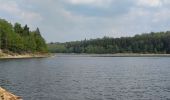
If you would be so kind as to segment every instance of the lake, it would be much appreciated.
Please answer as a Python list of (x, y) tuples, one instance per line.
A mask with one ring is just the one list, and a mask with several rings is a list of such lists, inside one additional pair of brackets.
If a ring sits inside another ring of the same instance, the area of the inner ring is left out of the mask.
[(16, 59), (0, 60), (0, 86), (12, 92), (17, 95), (21, 96), (25, 100), (170, 100), (170, 57), (95, 57), (76, 55), (61, 55), (61, 54), (54, 57), (37, 59)]

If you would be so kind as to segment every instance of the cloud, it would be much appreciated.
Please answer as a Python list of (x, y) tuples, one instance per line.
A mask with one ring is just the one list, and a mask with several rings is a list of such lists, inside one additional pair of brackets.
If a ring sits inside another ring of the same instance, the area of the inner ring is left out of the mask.
[(40, 17), (42, 16), (34, 12), (21, 12), (21, 17), (23, 20), (32, 21), (40, 21), (44, 18)]
[[(89, 0), (87, 6), (84, 2), (86, 1), (80, 0), (81, 1), (75, 0), (78, 2), (82, 2), (80, 3), (76, 3), (76, 5), (72, 4), (71, 5), (68, 1), (66, 2), (65, 3), (64, 9), (66, 10), (66, 11), (78, 16), (93, 17), (116, 17), (126, 13), (128, 13), (128, 11), (136, 4), (132, 1), (134, 0), (128, 0), (124, 1), (124, 3), (121, 2), (123, 1), (115, 0), (108, 0), (108, 3), (107, 0)], [(97, 2), (102, 4), (102, 6), (94, 6), (98, 3)], [(96, 2), (97, 3), (92, 3), (92, 2)]]
[(170, 21), (170, 10), (168, 9), (164, 9), (160, 11), (155, 13), (153, 16), (154, 16), (153, 21), (153, 22), (158, 23), (166, 21), (168, 22), (169, 19)]
[(8, 19), (13, 22), (18, 22), (31, 25), (31, 27), (39, 27), (43, 35), (48, 42), (53, 41), (57, 41), (62, 42), (66, 41), (79, 40), (86, 38), (93, 38), (107, 36), (117, 37), (124, 36), (131, 36), (137, 33), (143, 33), (153, 31), (166, 31), (170, 28), (170, 23), (168, 23), (170, 19), (169, 13), (170, 5), (170, 0), (14, 0), (0, 0), (0, 15)]
[[(68, 0), (60, 1), (51, 0), (51, 6), (48, 6), (48, 11), (44, 11), (44, 12), (48, 12), (48, 16), (44, 18), (50, 20), (43, 21), (44, 25), (45, 26), (41, 25), (43, 32), (48, 33), (43, 36), (47, 37), (48, 41), (65, 41), (80, 40), (86, 38), (93, 38), (107, 36), (117, 37), (124, 36), (131, 36), (138, 33), (143, 33), (153, 31), (164, 31), (168, 30), (168, 24), (165, 22), (169, 20), (168, 19), (165, 14), (169, 14), (168, 10), (164, 11), (164, 5), (169, 3), (166, 3), (162, 1), (144, 0), (145, 1), (137, 0), (129, 0), (123, 1), (117, 0), (113, 0), (108, 3), (103, 3), (103, 4), (99, 6), (100, 2), (104, 0), (91, 0), (87, 1), (83, 0), (78, 0), (72, 1)], [(43, 7), (45, 3), (47, 4), (47, 2), (44, 2)], [(47, 26), (49, 26), (47, 32)]]
[(0, 11), (5, 11), (9, 13), (15, 14), (20, 12), (20, 9), (19, 9), (17, 4), (14, 2), (8, 2), (10, 1), (6, 2), (0, 1), (1, 6), (0, 7)]
[(102, 6), (110, 3), (114, 0), (68, 0), (71, 4), (80, 5), (78, 4), (85, 5), (92, 5), (95, 6), (93, 5), (98, 6)]
[(143, 6), (156, 7), (157, 7), (162, 5), (162, 1), (160, 0), (138, 0), (138, 5)]
[(8, 0), (10, 1), (3, 1), (1, 0), (0, 3), (1, 7), (0, 5), (0, 12), (2, 12), (6, 14), (7, 15), (13, 16), (13, 18), (17, 18), (17, 19), (22, 21), (25, 20), (27, 22), (32, 22), (36, 20), (38, 21), (42, 20), (42, 16), (39, 14), (35, 12), (26, 10), (20, 7), (16, 2), (12, 1)]

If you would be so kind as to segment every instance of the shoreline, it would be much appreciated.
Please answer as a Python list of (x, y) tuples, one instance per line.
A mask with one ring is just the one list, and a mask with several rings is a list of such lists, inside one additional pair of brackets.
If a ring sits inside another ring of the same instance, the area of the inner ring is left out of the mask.
[(81, 54), (73, 53), (50, 53), (52, 54), (48, 53), (46, 54), (16, 54), (14, 55), (4, 54), (0, 56), (0, 60), (3, 59), (22, 59), (37, 58), (45, 58), (53, 56), (58, 56), (58, 57), (62, 56), (67, 57), (67, 56), (70, 57), (68, 56), (79, 57), (170, 57), (170, 54), (146, 54), (130, 53), (125, 53), (109, 54), (89, 54), (81, 53), (83, 54), (79, 53)]
[(0, 56), (0, 60), (3, 59), (22, 59), (35, 58), (44, 58), (49, 57), (52, 55), (50, 54), (16, 54), (14, 55), (4, 54)]
[(81, 53), (83, 54), (79, 53), (81, 54), (71, 53), (54, 53), (54, 55), (59, 56), (73, 56), (77, 57), (75, 56), (82, 57), (170, 57), (170, 54), (145, 54), (131, 53), (124, 53), (110, 54), (87, 54)]

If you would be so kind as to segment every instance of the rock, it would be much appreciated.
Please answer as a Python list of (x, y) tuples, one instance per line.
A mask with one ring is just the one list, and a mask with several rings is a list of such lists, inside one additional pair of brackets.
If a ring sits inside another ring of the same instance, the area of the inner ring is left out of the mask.
[(0, 87), (0, 100), (22, 100), (21, 97), (15, 95), (11, 93)]

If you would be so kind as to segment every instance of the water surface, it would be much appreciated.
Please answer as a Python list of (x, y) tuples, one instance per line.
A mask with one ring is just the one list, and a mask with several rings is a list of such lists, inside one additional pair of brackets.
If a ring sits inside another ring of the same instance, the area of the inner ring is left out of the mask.
[(0, 60), (0, 86), (5, 88), (20, 96), (22, 96), (24, 100), (170, 100), (170, 57), (95, 57), (67, 55), (58, 55), (55, 57), (39, 59), (32, 59)]

